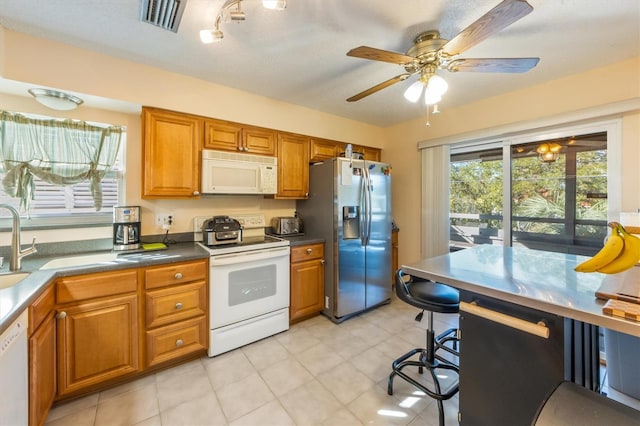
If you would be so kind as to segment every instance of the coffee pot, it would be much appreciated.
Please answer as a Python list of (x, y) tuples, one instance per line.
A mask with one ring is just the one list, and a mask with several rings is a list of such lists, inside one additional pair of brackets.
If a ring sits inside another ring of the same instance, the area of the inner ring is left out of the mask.
[(115, 206), (114, 211), (113, 236), (113, 251), (136, 250), (141, 248), (140, 237), (141, 224), (140, 219), (140, 206)]

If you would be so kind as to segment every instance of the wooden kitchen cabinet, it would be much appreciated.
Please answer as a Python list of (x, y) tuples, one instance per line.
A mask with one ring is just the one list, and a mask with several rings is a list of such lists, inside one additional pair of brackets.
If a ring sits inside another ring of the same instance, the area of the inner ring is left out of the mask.
[(391, 278), (392, 288), (395, 284), (395, 273), (398, 268), (398, 237), (399, 231), (397, 228), (392, 230), (391, 245), (391, 257), (392, 261), (391, 270)]
[(380, 162), (381, 160), (381, 150), (377, 148), (362, 146), (356, 146), (358, 147), (354, 147), (354, 151), (361, 152), (363, 153), (364, 157), (365, 160), (372, 161)]
[(309, 186), (309, 138), (305, 136), (281, 132), (278, 135), (277, 153), (278, 163), (278, 191), (275, 198), (282, 199), (304, 199), (308, 198)]
[[(310, 138), (310, 163), (314, 163), (324, 161), (324, 160), (344, 155), (346, 143), (326, 139), (314, 138)], [(363, 158), (366, 160), (379, 162), (381, 158), (381, 149), (357, 145), (353, 145), (352, 150), (363, 154)]]
[(55, 315), (55, 297), (52, 285), (43, 292), (29, 308), (29, 425), (34, 426), (43, 425), (56, 395)]
[(317, 314), (323, 309), (324, 305), (324, 243), (313, 244), (300, 246), (291, 248), (290, 285), (290, 322), (294, 322), (302, 320)]
[(140, 371), (141, 367), (138, 311), (138, 274), (136, 269), (83, 275), (61, 278), (56, 282), (57, 318), (57, 363), (58, 397), (63, 397), (83, 391), (117, 378)]
[(309, 162), (312, 163), (321, 162), (325, 160), (337, 157), (339, 155), (338, 151), (338, 147), (339, 143), (335, 141), (331, 140), (316, 138), (310, 138), (310, 158)]
[(273, 156), (276, 154), (276, 136), (277, 132), (275, 130), (226, 121), (211, 119), (206, 119), (204, 125), (204, 148), (211, 149), (238, 152), (238, 151), (251, 154)]
[(152, 367), (199, 352), (204, 352), (208, 346), (208, 265), (205, 259), (147, 268), (145, 272), (146, 361), (146, 367)]
[(201, 150), (204, 118), (197, 116), (159, 109), (144, 107), (142, 111), (143, 149), (142, 198), (192, 198), (200, 196), (200, 177), (201, 161), (200, 156)]

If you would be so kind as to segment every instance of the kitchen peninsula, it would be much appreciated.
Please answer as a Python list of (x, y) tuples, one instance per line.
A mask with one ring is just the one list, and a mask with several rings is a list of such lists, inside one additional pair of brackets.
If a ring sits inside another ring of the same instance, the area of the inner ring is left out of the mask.
[(603, 327), (640, 337), (640, 323), (602, 314), (605, 302), (594, 295), (604, 281), (640, 279), (640, 267), (612, 276), (574, 272), (575, 266), (586, 258), (575, 255), (518, 248), (483, 245), (401, 266), (408, 274), (448, 284), (460, 290), (460, 328), (461, 332), (460, 359), (460, 424), (482, 424), (491, 418), (492, 424), (530, 424), (540, 405), (562, 380), (568, 380), (596, 391), (599, 387), (599, 355), (597, 327)]

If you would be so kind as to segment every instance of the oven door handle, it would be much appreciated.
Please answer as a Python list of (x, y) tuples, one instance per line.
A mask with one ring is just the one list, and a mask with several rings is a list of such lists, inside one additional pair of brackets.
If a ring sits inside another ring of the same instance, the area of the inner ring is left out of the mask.
[(210, 266), (219, 266), (263, 260), (287, 256), (290, 254), (290, 247), (279, 248), (259, 250), (252, 253), (242, 252), (244, 253), (236, 253), (217, 255), (211, 257), (210, 262)]

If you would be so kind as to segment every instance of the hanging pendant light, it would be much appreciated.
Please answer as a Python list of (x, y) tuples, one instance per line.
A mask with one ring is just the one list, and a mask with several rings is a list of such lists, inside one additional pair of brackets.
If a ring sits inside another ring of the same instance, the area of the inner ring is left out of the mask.
[(546, 142), (539, 145), (536, 150), (539, 160), (545, 163), (552, 163), (556, 161), (559, 157), (560, 151), (562, 147), (556, 143), (546, 143)]

